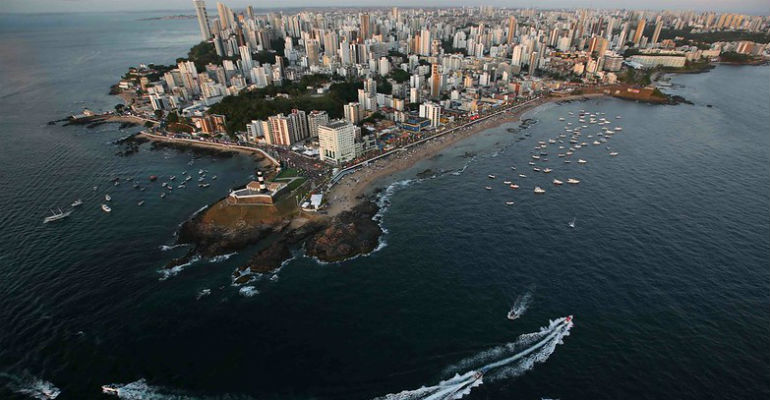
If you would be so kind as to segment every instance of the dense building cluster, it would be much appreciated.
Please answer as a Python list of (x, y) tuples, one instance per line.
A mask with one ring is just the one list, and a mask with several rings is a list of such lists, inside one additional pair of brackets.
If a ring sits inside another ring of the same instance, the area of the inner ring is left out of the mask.
[[(544, 91), (568, 90), (579, 85), (615, 84), (622, 70), (659, 67), (678, 68), (718, 57), (724, 52), (767, 58), (768, 45), (747, 40), (723, 41), (696, 40), (712, 33), (734, 32), (767, 34), (770, 24), (767, 17), (707, 12), (671, 11), (501, 9), (489, 7), (468, 7), (425, 9), (323, 9), (289, 14), (277, 12), (259, 13), (250, 6), (236, 12), (220, 2), (211, 18), (203, 0), (194, 0), (202, 41), (211, 43), (221, 63), (209, 63), (202, 72), (192, 61), (183, 61), (153, 82), (146, 79), (140, 83), (153, 110), (174, 110), (195, 121), (195, 131), (224, 134), (227, 116), (207, 114), (208, 108), (226, 96), (297, 81), (307, 75), (327, 75), (330, 81), (311, 90), (322, 97), (333, 80), (363, 82), (355, 100), (344, 104), (339, 120), (330, 118), (325, 110), (298, 109), (252, 121), (234, 131), (243, 141), (270, 145), (315, 147), (321, 159), (344, 163), (384, 143), (380, 137), (393, 138), (393, 131), (411, 133), (440, 129), (444, 123)], [(369, 122), (384, 121), (377, 129), (361, 129), (362, 122)], [(130, 88), (132, 83), (121, 81), (121, 87)]]

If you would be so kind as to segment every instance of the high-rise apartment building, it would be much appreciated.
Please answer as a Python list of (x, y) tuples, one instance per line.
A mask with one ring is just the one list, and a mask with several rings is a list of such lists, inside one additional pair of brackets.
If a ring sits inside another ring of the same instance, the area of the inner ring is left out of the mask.
[(355, 158), (355, 127), (350, 121), (339, 119), (328, 123), (319, 127), (319, 149), (321, 161), (331, 161), (335, 163), (340, 163), (350, 161)]
[(193, 0), (193, 4), (196, 10), (197, 18), (199, 25), (202, 40), (205, 41), (209, 40), (212, 36), (209, 24), (208, 19), (207, 11), (205, 7), (205, 1), (201, 0)]

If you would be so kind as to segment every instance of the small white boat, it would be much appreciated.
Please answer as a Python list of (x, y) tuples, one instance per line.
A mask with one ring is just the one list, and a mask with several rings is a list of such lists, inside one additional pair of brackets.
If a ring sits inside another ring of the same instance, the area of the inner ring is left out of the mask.
[(211, 178), (212, 180), (216, 180), (217, 178), (217, 176), (212, 176)]
[(115, 386), (111, 385), (102, 385), (101, 388), (103, 393), (116, 396), (119, 396), (119, 388)]
[(537, 194), (544, 194), (546, 191), (540, 187), (538, 186), (537, 185), (534, 189), (534, 193)]
[(572, 184), (579, 184), (580, 182), (581, 181), (573, 178), (569, 178), (568, 180), (567, 178), (567, 183)]
[(77, 207), (83, 204), (83, 201), (81, 199), (77, 199), (70, 205), (74, 208), (75, 207)]
[(513, 183), (509, 185), (510, 188), (515, 190), (516, 189), (520, 188), (518, 187), (520, 186), (514, 183)]
[(204, 188), (206, 188), (210, 186), (210, 184), (206, 183), (202, 183), (204, 184), (199, 184), (199, 187)]
[(545, 173), (549, 173), (552, 172), (552, 169), (548, 168), (546, 168), (542, 171)]
[(561, 118), (560, 116), (559, 121), (564, 121), (565, 120), (562, 116)]
[(57, 221), (65, 218), (69, 216), (72, 212), (71, 210), (66, 212), (62, 212), (62, 210), (58, 208), (58, 212), (51, 210), (52, 215), (48, 216), (44, 218), (43, 223), (47, 223)]
[(580, 159), (579, 158), (578, 163), (583, 164), (587, 163), (587, 161), (582, 159)]
[(511, 166), (511, 169), (515, 171), (516, 169), (516, 167), (515, 166)]
[(489, 173), (488, 178), (493, 179), (497, 178), (496, 177), (495, 175), (490, 174)]
[(620, 153), (616, 152), (610, 152), (609, 155), (613, 157), (617, 156)]
[(111, 196), (108, 194), (106, 194), (105, 197), (105, 201), (109, 201), (107, 202), (111, 201)]
[(519, 177), (524, 178), (528, 177), (524, 174), (519, 174)]
[(511, 183), (511, 181), (504, 181), (503, 183), (507, 185), (510, 185)]
[(492, 187), (490, 186), (486, 186), (485, 189), (488, 190), (492, 190)]
[(172, 176), (168, 179), (171, 181), (175, 180), (176, 178), (176, 176)]
[(541, 170), (541, 169), (537, 167), (533, 167), (533, 171), (538, 172), (542, 171)]
[(569, 160), (563, 160), (565, 161), (563, 162), (568, 164), (572, 162)]
[(142, 200), (137, 203), (138, 206), (142, 206), (145, 202), (146, 201)]
[(557, 179), (554, 179), (553, 182), (554, 185), (562, 185), (563, 183), (563, 182)]
[(593, 145), (600, 145), (601, 143), (597, 140), (596, 139), (593, 143)]
[(623, 118), (619, 115), (615, 117), (617, 118), (615, 119), (621, 119)]
[(203, 169), (199, 169), (198, 174), (201, 175), (204, 173)]
[(622, 131), (622, 127), (615, 127), (614, 130), (617, 131)]
[(531, 157), (533, 158), (531, 159), (538, 160), (540, 159), (540, 156), (536, 155), (532, 155)]
[(509, 206), (516, 204), (512, 201), (506, 201), (505, 204)]
[(102, 204), (101, 207), (101, 208), (104, 212), (109, 213), (111, 212), (111, 208), (106, 204)]
[(165, 193), (161, 193), (160, 197), (163, 198), (167, 197), (166, 196), (166, 193), (164, 192)]
[(575, 219), (573, 216), (573, 218), (568, 224), (569, 227), (574, 228), (575, 228), (576, 217)]

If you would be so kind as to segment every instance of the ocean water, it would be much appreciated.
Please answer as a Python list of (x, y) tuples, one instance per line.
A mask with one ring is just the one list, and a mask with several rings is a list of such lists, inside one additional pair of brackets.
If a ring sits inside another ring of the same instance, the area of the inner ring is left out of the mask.
[[(221, 158), (143, 146), (137, 155), (118, 157), (112, 141), (134, 131), (107, 124), (96, 128), (47, 126), (45, 122), (90, 107), (109, 110), (118, 100), (105, 94), (129, 64), (171, 62), (197, 41), (196, 21), (137, 21), (153, 14), (0, 15), (0, 207), (0, 398), (31, 398), (18, 390), (56, 385), (63, 399), (99, 398), (101, 384), (124, 383), (124, 398), (367, 399), (435, 384), (450, 377), (464, 359), (483, 359), (488, 351), (548, 325), (548, 320), (572, 314), (576, 322), (569, 335), (538, 363), (516, 365), (507, 378), (488, 376), (466, 398), (659, 399), (744, 399), (770, 396), (770, 291), (770, 139), (769, 68), (721, 66), (706, 74), (673, 76), (670, 90), (692, 101), (694, 105), (654, 106), (610, 99), (547, 105), (527, 114), (539, 122), (521, 133), (508, 133), (506, 125), (486, 131), (384, 182), (383, 247), (373, 254), (343, 263), (321, 265), (299, 254), (273, 278), (266, 276), (247, 291), (230, 286), (229, 274), (251, 254), (248, 250), (224, 260), (200, 260), (166, 280), (157, 269), (184, 249), (160, 250), (171, 243), (178, 223), (248, 179), (255, 165), (248, 157)], [(589, 163), (563, 165), (553, 145), (548, 148), (550, 174), (535, 173), (527, 164), (536, 142), (556, 137), (565, 127), (558, 119), (581, 109), (601, 112), (624, 130), (601, 146), (589, 145), (575, 154)], [(205, 191), (193, 186), (160, 199), (158, 186), (146, 183), (147, 175), (176, 175), (201, 168), (220, 178)], [(77, 197), (86, 203), (62, 223), (42, 225), (48, 207), (65, 207)], [(505, 317), (515, 297), (534, 287), (528, 311), (514, 322)], [(108, 181), (115, 176), (142, 179), (148, 191), (139, 193), (128, 182), (115, 187)], [(105, 193), (113, 197), (110, 216), (97, 209)], [(580, 185), (556, 187), (549, 182), (570, 177), (581, 179)], [(436, 171), (436, 178), (415, 179), (426, 168)], [(501, 183), (509, 178), (522, 186), (515, 192)], [(535, 184), (547, 189), (540, 197), (531, 193)], [(610, 158), (606, 145), (620, 154)]]

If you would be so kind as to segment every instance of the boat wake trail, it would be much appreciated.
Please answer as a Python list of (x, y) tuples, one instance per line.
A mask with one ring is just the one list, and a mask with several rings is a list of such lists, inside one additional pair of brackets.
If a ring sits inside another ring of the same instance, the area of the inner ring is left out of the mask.
[(530, 286), (525, 293), (517, 297), (510, 310), (508, 314), (508, 319), (514, 319), (518, 318), (524, 314), (528, 308), (531, 302), (534, 291), (534, 286)]
[(466, 359), (448, 368), (443, 372), (448, 376), (454, 374), (452, 378), (440, 382), (436, 385), (387, 395), (377, 400), (421, 400), (459, 399), (470, 393), (473, 388), (482, 384), (484, 379), (491, 381), (519, 376), (533, 368), (535, 364), (545, 362), (554, 351), (557, 345), (563, 343), (563, 338), (568, 335), (573, 325), (572, 316), (550, 321), (548, 326), (544, 327), (538, 332), (521, 335), (516, 341), (488, 350)]
[(6, 387), (16, 393), (27, 396), (32, 399), (46, 400), (55, 399), (62, 391), (52, 383), (33, 376), (27, 373), (22, 376), (10, 375), (11, 374), (0, 373), (0, 377), (3, 380), (7, 380)]
[(144, 379), (142, 379), (126, 384), (112, 384), (102, 386), (105, 393), (114, 395), (121, 399), (133, 400), (136, 399), (161, 400), (169, 400), (173, 399), (178, 400), (183, 400), (194, 399), (192, 397), (163, 388), (149, 385)]

